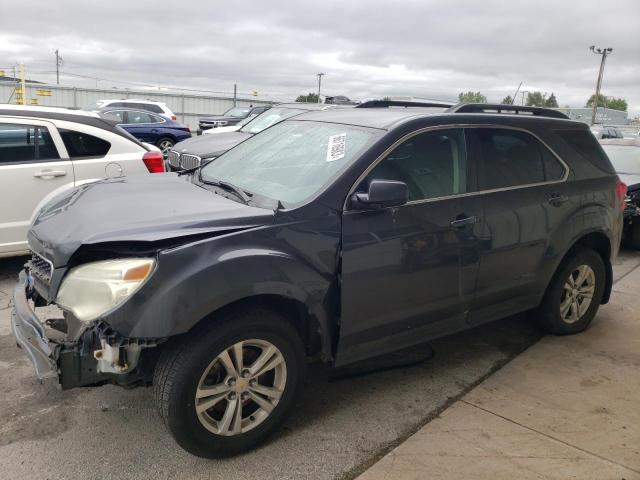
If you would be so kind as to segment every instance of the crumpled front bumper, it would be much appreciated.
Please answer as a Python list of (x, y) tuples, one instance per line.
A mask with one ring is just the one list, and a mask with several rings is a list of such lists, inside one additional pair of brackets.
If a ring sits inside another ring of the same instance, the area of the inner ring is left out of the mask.
[(29, 357), (34, 366), (38, 379), (58, 377), (57, 358), (61, 346), (50, 341), (47, 337), (43, 326), (28, 302), (27, 290), (29, 286), (28, 273), (24, 270), (19, 273), (19, 280), (13, 292), (13, 309), (11, 315), (11, 329), (17, 343)]

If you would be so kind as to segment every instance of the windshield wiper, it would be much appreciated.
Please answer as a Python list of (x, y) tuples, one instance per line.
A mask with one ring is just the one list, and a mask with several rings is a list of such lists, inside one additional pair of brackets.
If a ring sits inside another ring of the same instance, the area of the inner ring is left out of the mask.
[(230, 191), (240, 198), (245, 204), (248, 204), (252, 197), (245, 192), (245, 191), (233, 184), (228, 182), (217, 180), (205, 180), (200, 177), (200, 180), (205, 184), (220, 187), (226, 190)]

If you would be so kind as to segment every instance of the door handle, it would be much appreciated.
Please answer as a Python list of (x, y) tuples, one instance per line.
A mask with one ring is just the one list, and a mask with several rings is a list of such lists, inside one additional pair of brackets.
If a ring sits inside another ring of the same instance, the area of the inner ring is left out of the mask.
[(459, 228), (463, 227), (467, 225), (471, 225), (477, 223), (478, 223), (478, 218), (475, 216), (471, 216), (467, 217), (461, 218), (458, 217), (450, 222), (451, 229), (452, 228)]
[(50, 178), (64, 176), (68, 173), (67, 172), (62, 170), (42, 170), (37, 172), (36, 172), (32, 175), (37, 178)]
[(561, 194), (557, 193), (555, 193), (551, 195), (552, 196), (548, 199), (548, 203), (554, 206), (559, 206), (568, 201), (569, 197), (566, 195)]

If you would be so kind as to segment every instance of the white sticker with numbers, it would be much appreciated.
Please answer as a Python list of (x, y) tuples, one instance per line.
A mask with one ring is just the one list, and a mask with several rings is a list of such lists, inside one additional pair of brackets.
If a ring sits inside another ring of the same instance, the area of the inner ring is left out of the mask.
[(345, 155), (346, 139), (346, 132), (341, 134), (335, 135), (329, 137), (326, 159), (327, 162), (330, 162), (342, 159)]

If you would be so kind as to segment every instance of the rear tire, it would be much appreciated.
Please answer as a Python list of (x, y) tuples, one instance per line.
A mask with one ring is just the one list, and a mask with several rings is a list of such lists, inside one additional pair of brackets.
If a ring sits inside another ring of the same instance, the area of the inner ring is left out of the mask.
[(246, 307), (227, 311), (208, 325), (194, 330), (178, 343), (168, 348), (162, 353), (154, 372), (154, 395), (159, 413), (169, 431), (180, 446), (192, 454), (207, 458), (220, 458), (245, 451), (260, 443), (281, 426), (290, 412), (303, 383), (306, 367), (303, 344), (296, 330), (279, 314), (264, 307)]
[(588, 327), (597, 312), (604, 293), (606, 280), (606, 269), (601, 256), (593, 250), (588, 248), (583, 248), (573, 254), (562, 262), (548, 287), (542, 302), (534, 315), (545, 330), (556, 335), (567, 335), (582, 332)]
[(157, 141), (156, 145), (161, 151), (165, 159), (166, 158), (167, 158), (170, 151), (176, 143), (171, 138), (167, 137), (162, 137)]

